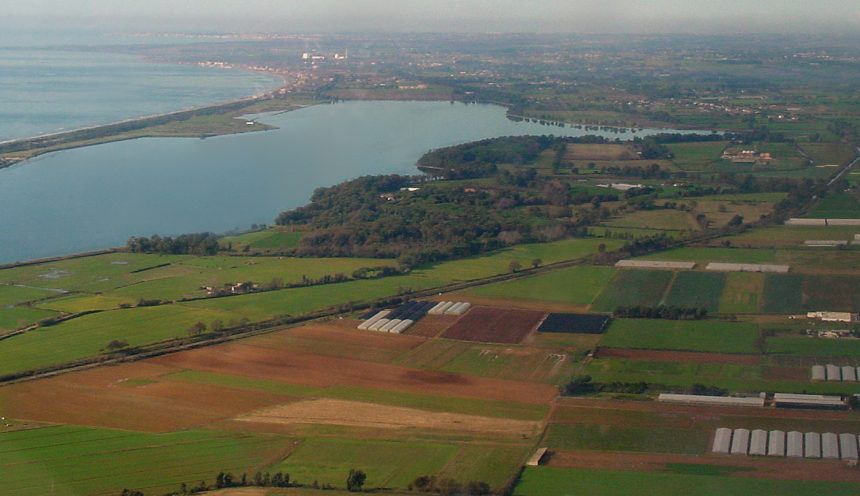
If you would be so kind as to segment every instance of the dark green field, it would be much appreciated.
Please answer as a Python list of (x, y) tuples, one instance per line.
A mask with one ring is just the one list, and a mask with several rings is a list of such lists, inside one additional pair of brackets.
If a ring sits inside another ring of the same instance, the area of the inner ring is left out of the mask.
[(597, 297), (594, 306), (595, 310), (611, 312), (620, 306), (655, 306), (660, 303), (666, 290), (673, 278), (673, 273), (668, 271), (644, 270), (621, 270), (613, 279), (608, 288)]
[(677, 273), (664, 302), (666, 305), (673, 306), (701, 308), (706, 308), (709, 313), (716, 313), (720, 307), (720, 301), (726, 281), (726, 274), (722, 273), (685, 271)]

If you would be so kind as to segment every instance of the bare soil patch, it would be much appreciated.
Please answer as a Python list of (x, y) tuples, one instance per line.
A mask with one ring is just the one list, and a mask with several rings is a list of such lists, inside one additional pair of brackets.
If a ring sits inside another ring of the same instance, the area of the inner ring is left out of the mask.
[(428, 314), (408, 329), (405, 334), (413, 336), (420, 336), (433, 338), (438, 336), (456, 322), (459, 316), (435, 315)]
[(617, 358), (648, 361), (682, 362), (705, 363), (737, 364), (742, 365), (756, 365), (760, 357), (753, 355), (730, 354), (718, 353), (647, 350), (616, 348), (600, 348), (595, 355), (599, 358)]
[(209, 371), (318, 387), (341, 386), (353, 386), (445, 396), (512, 401), (541, 404), (549, 402), (556, 394), (555, 388), (548, 386), (412, 369), (395, 365), (293, 351), (288, 349), (266, 348), (235, 343), (198, 349), (156, 358), (152, 362), (172, 368)]
[(535, 330), (545, 316), (545, 312), (522, 310), (493, 308), (487, 307), (476, 307), (471, 310), (442, 335), (446, 338), (491, 343), (519, 344), (529, 333)]
[(537, 431), (538, 423), (534, 422), (438, 412), (358, 402), (327, 399), (321, 399), (298, 402), (269, 408), (240, 416), (234, 420), (257, 423), (292, 424), (318, 424), (393, 429), (414, 428), (418, 429), (478, 432), (532, 437)]
[(791, 480), (806, 480), (860, 482), (860, 471), (840, 461), (834, 461), (738, 456), (700, 455), (651, 454), (618, 452), (571, 451), (560, 451), (552, 453), (546, 465), (554, 467), (595, 469), (629, 471), (667, 471), (667, 464), (713, 465), (727, 467), (737, 467), (743, 470), (725, 476)]
[[(231, 418), (243, 412), (289, 401), (289, 397), (270, 393), (180, 382), (152, 382), (148, 379), (138, 386), (131, 385), (143, 378), (153, 378), (151, 365), (143, 362), (113, 367), (108, 367), (13, 385), (0, 389), (0, 405), (5, 415), (39, 421), (155, 432), (163, 432), (202, 426), (215, 421)], [(163, 373), (166, 369), (157, 367)]]

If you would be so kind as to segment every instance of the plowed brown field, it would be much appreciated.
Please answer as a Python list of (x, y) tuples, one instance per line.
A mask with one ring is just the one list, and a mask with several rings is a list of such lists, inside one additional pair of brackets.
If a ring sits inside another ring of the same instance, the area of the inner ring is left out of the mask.
[(477, 307), (472, 309), (442, 335), (446, 338), (491, 343), (498, 343), (515, 344), (519, 343), (531, 332), (535, 330), (545, 316), (545, 312), (524, 310), (502, 309), (487, 307)]

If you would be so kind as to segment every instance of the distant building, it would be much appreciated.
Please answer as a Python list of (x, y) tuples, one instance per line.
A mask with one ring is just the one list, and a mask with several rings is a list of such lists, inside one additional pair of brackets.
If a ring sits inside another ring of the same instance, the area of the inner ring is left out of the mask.
[(860, 315), (847, 312), (838, 312), (819, 311), (815, 312), (807, 312), (807, 318), (821, 320), (827, 322), (846, 322), (848, 323), (860, 321)]
[(773, 159), (772, 155), (768, 152), (758, 152), (754, 150), (742, 150), (740, 151), (726, 150), (721, 157), (725, 160), (729, 160), (733, 163), (750, 164), (769, 164)]

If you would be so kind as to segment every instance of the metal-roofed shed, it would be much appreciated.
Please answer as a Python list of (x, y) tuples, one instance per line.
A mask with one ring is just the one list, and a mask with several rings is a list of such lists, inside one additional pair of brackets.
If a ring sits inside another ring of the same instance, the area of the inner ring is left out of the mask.
[(842, 379), (841, 372), (841, 368), (833, 364), (829, 364), (825, 366), (826, 371), (826, 375), (827, 381), (841, 381)]
[(693, 404), (703, 404), (725, 406), (744, 406), (763, 407), (765, 403), (765, 399), (758, 397), (738, 397), (718, 396), (696, 395), (665, 393), (661, 393), (658, 397), (658, 401), (663, 402)]
[(834, 433), (824, 433), (821, 435), (822, 453), (822, 457), (826, 459), (839, 459), (840, 455), (839, 449), (838, 436)]
[(821, 436), (815, 432), (808, 432), (804, 434), (804, 458), (821, 458)]
[(856, 460), (860, 457), (858, 457), (858, 439), (856, 435), (848, 433), (839, 434), (840, 451), (841, 459)]
[(748, 454), (750, 437), (750, 432), (748, 429), (740, 428), (733, 431), (731, 446), (731, 455), (739, 454), (744, 455)]
[(842, 380), (850, 382), (856, 382), (857, 380), (856, 370), (854, 366), (843, 366), (841, 369)]
[(822, 365), (813, 365), (811, 371), (811, 376), (813, 381), (826, 381), (826, 368)]
[(756, 456), (766, 456), (767, 454), (768, 431), (757, 429), (752, 431), (750, 440), (749, 455)]
[(781, 457), (786, 455), (786, 439), (785, 432), (780, 430), (772, 430), (769, 434), (768, 449), (767, 456), (779, 456)]
[(803, 457), (804, 453), (803, 449), (804, 447), (804, 438), (803, 434), (797, 431), (790, 431), (787, 435), (787, 445), (786, 456), (791, 457)]
[(715, 436), (712, 450), (714, 453), (727, 454), (730, 452), (732, 435), (732, 430), (728, 428), (717, 428)]

